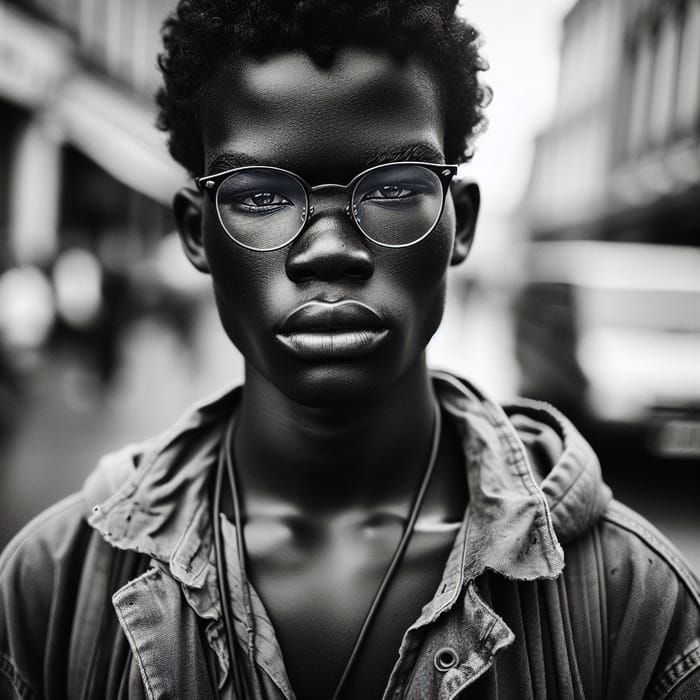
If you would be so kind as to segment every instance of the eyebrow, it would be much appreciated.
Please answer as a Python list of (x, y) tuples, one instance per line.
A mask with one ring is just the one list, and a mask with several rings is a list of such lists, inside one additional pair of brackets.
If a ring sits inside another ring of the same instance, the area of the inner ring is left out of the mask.
[(214, 174), (240, 167), (251, 166), (261, 164), (256, 159), (242, 152), (226, 152), (220, 154), (208, 163), (206, 172), (210, 174)]
[(440, 164), (444, 162), (444, 155), (437, 147), (427, 142), (418, 142), (399, 146), (380, 151), (376, 153), (366, 161), (365, 167), (369, 168), (373, 166), (391, 162), (413, 161), (439, 163)]
[[(444, 155), (438, 148), (427, 142), (416, 142), (381, 150), (374, 153), (365, 161), (363, 169), (386, 163), (394, 162), (413, 161), (440, 163), (444, 163)], [(241, 167), (260, 165), (264, 165), (251, 156), (241, 152), (224, 152), (215, 157), (207, 166), (207, 173), (214, 174)]]

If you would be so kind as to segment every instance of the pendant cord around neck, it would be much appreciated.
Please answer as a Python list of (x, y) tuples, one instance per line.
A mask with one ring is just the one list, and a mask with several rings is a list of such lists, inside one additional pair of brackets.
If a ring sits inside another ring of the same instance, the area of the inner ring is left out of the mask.
[[(240, 493), (233, 460), (233, 439), (235, 432), (236, 416), (228, 425), (219, 455), (216, 484), (214, 523), (214, 533), (220, 594), (233, 676), (235, 692), (242, 698), (252, 697), (258, 700), (264, 699), (255, 661), (255, 624), (245, 559), (246, 555), (240, 501)], [(221, 544), (220, 519), (220, 496), (224, 469), (227, 473), (231, 490), (238, 555), (238, 559), (247, 633), (247, 651), (254, 687), (251, 695), (242, 694), (245, 685), (235, 651), (236, 636), (231, 619), (226, 588), (222, 583), (222, 578), (226, 578), (223, 548)], [(441, 412), (437, 400), (433, 395), (433, 423), (430, 452), (423, 477), (414, 497), (401, 538), (368, 611), (332, 698), (336, 700), (340, 699), (362, 649), (381, 604), (410, 540), (436, 464), (441, 434)]]
[(333, 700), (339, 700), (366, 639), (381, 603), (407, 547), (413, 533), (420, 509), (429, 485), (436, 464), (441, 432), (441, 412), (437, 400), (433, 395), (433, 425), (430, 454), (420, 486), (414, 498), (402, 536), (366, 616), (354, 646), (333, 696)]
[(217, 574), (217, 583), (224, 624), (227, 646), (229, 654), (229, 667), (235, 699), (245, 699), (243, 674), (239, 660), (239, 656), (236, 652), (236, 641), (235, 630), (231, 617), (229, 607), (230, 596), (228, 589), (228, 578), (226, 574), (225, 561), (223, 550), (221, 530), (221, 499), (225, 467), (224, 462), (224, 449), (220, 449), (218, 457), (212, 518)]

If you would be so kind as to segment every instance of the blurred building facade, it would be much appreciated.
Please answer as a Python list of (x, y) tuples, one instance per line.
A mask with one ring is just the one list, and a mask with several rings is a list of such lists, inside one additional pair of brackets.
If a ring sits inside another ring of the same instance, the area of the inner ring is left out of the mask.
[(700, 232), (696, 224), (700, 207), (697, 188), (700, 182), (700, 3), (696, 0), (580, 0), (565, 18), (556, 116), (551, 125), (538, 139), (528, 201), (530, 227), (536, 238), (599, 238), (648, 242), (700, 244)]
[[(159, 247), (164, 235), (174, 229), (169, 207), (172, 194), (186, 176), (168, 155), (164, 135), (156, 130), (154, 96), (159, 78), (156, 64), (162, 20), (174, 6), (174, 0), (0, 0), (0, 241), (0, 343), (9, 354), (39, 343), (62, 326), (74, 329), (90, 344), (105, 342), (105, 351), (114, 339), (101, 337), (112, 327), (118, 331), (118, 316), (128, 311), (125, 290), (129, 276)], [(42, 274), (46, 291), (40, 291)]]
[(646, 451), (696, 459), (700, 454), (700, 242), (700, 0), (579, 0), (564, 19), (557, 107), (552, 123), (538, 139), (528, 192), (522, 210), (530, 235), (525, 247), (523, 285), (517, 299), (518, 350), (523, 392), (558, 402), (582, 421), (629, 429)]

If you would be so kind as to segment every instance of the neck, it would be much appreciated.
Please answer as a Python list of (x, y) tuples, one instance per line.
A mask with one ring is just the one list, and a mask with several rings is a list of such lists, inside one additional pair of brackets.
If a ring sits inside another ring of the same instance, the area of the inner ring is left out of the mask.
[(311, 407), (300, 405), (279, 392), (262, 376), (248, 367), (239, 416), (234, 448), (238, 474), (248, 502), (283, 504), (287, 508), (307, 513), (336, 511), (401, 504), (412, 497), (428, 460), (433, 424), (433, 403), (431, 382), (423, 357), (419, 362), (406, 373), (399, 382), (381, 395), (365, 402), (337, 406)]

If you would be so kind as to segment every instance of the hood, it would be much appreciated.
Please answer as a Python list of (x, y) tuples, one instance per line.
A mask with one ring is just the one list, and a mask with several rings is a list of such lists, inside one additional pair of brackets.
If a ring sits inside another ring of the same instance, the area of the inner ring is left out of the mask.
[(587, 530), (600, 518), (612, 499), (611, 489), (604, 483), (599, 461), (592, 448), (567, 418), (551, 406), (544, 403), (522, 399), (504, 408), (526, 450), (535, 478), (547, 499), (555, 532), (560, 542), (564, 543), (575, 538)]
[[(530, 493), (534, 482), (546, 501), (548, 513), (557, 540), (562, 543), (572, 540), (590, 528), (606, 509), (612, 498), (611, 490), (603, 481), (600, 463), (593, 449), (569, 420), (549, 403), (522, 398), (516, 399), (502, 407), (470, 382), (446, 372), (433, 372), (438, 392), (446, 409), (466, 419), (472, 433), (477, 432), (484, 439), (477, 441), (482, 452), (477, 461), (485, 462), (484, 452), (496, 451), (497, 457), (490, 471), (468, 465), (471, 499), (483, 490), (493, 493), (493, 473), (499, 474), (497, 491), (502, 491), (508, 501), (525, 491)], [(465, 439), (465, 450), (469, 461), (469, 439)]]

